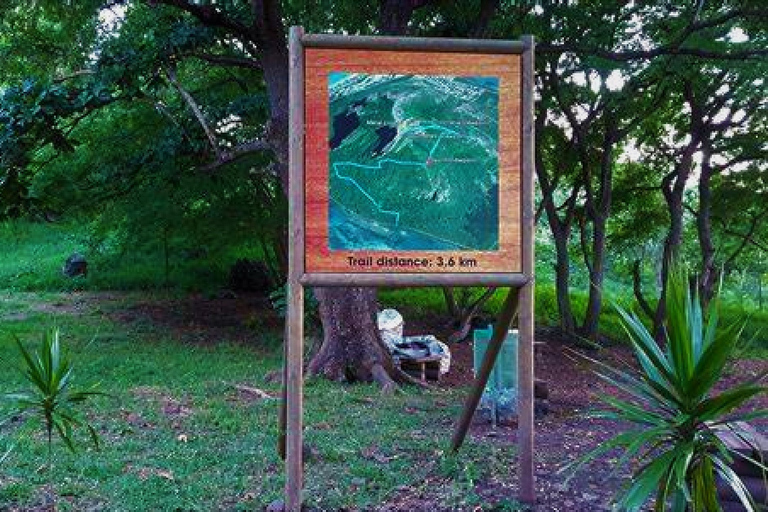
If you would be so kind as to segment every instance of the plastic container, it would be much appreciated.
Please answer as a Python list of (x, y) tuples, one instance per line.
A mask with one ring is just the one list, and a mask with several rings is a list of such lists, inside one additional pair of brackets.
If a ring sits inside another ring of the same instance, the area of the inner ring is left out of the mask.
[[(497, 422), (500, 416), (507, 416), (516, 414), (517, 400), (517, 388), (518, 330), (509, 330), (496, 361), (483, 394), (480, 406), (480, 411), (490, 415), (490, 419), (493, 423)], [(493, 325), (483, 329), (477, 329), (473, 331), (473, 347), (474, 371), (477, 375), (493, 333)]]

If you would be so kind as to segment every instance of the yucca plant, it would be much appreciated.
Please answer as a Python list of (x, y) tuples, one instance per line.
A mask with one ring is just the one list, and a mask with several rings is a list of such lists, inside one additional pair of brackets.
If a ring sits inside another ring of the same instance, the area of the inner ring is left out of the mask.
[[(604, 405), (594, 416), (628, 423), (629, 428), (577, 462), (578, 466), (612, 449), (621, 448), (624, 452), (617, 465), (617, 469), (633, 461), (636, 468), (631, 483), (617, 496), (619, 510), (637, 511), (655, 494), (655, 511), (717, 512), (722, 510), (717, 498), (716, 477), (732, 488), (748, 512), (754, 512), (755, 504), (744, 484), (729, 466), (736, 457), (746, 457), (730, 450), (716, 434), (718, 428), (738, 428), (734, 423), (767, 416), (768, 411), (738, 412), (746, 402), (765, 391), (761, 377), (717, 393), (713, 389), (722, 376), (724, 369), (738, 342), (744, 323), (719, 328), (716, 298), (704, 312), (695, 293), (689, 290), (687, 276), (681, 268), (675, 267), (668, 280), (667, 311), (663, 345), (659, 344), (635, 314), (618, 308), (639, 367), (616, 368), (594, 360), (598, 376), (622, 392), (622, 398), (609, 395), (600, 396)], [(750, 461), (765, 471), (762, 461)]]
[(99, 448), (99, 439), (96, 431), (83, 417), (79, 409), (82, 403), (92, 397), (104, 394), (94, 389), (84, 390), (73, 390), (71, 386), (73, 373), (72, 363), (61, 346), (59, 329), (53, 327), (43, 333), (40, 345), (36, 351), (28, 351), (17, 337), (15, 341), (23, 362), (20, 369), (30, 389), (23, 392), (5, 394), (4, 398), (10, 402), (15, 414), (41, 423), (46, 435), (49, 465), (51, 461), (54, 433), (58, 436), (71, 451), (75, 451), (74, 431), (81, 427), (86, 429), (94, 446)]

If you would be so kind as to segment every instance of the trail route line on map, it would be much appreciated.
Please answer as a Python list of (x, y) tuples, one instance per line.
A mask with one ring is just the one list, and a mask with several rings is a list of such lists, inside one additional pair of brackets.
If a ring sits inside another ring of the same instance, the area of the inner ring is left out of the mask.
[[(377, 169), (382, 169), (382, 164), (389, 163), (406, 166), (417, 166), (428, 170), (429, 164), (442, 138), (442, 134), (432, 146), (426, 161), (403, 161), (387, 158), (378, 161), (378, 165), (365, 165), (352, 162), (343, 162), (333, 163), (333, 169), (336, 176), (341, 179), (349, 181), (356, 187), (369, 199), (380, 212), (394, 216), (396, 226), (399, 224), (400, 212), (385, 209), (370, 193), (353, 178), (349, 176), (342, 175), (338, 168), (347, 166), (357, 168), (376, 170)], [(424, 131), (428, 129), (435, 129), (455, 134), (458, 132), (437, 125), (422, 126), (415, 127), (410, 131)]]

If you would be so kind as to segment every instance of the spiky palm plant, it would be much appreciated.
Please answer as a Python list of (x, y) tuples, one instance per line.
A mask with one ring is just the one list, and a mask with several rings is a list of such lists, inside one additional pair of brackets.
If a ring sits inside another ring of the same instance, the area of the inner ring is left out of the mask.
[(96, 431), (83, 417), (79, 409), (80, 404), (94, 396), (104, 394), (94, 389), (86, 390), (71, 390), (73, 366), (61, 346), (58, 329), (52, 328), (43, 333), (41, 343), (35, 352), (28, 351), (17, 337), (15, 340), (23, 362), (20, 370), (29, 386), (29, 390), (18, 393), (10, 393), (3, 396), (10, 401), (17, 414), (29, 416), (29, 420), (40, 421), (45, 431), (48, 448), (49, 464), (51, 460), (54, 432), (71, 451), (75, 452), (74, 430), (83, 426), (88, 432), (95, 447), (99, 447), (99, 439)]
[[(621, 391), (623, 398), (607, 395), (601, 396), (604, 406), (594, 416), (628, 423), (630, 427), (579, 461), (580, 465), (616, 447), (625, 450), (617, 466), (634, 461), (637, 468), (629, 485), (617, 498), (620, 510), (637, 511), (655, 494), (655, 511), (717, 512), (722, 510), (717, 497), (716, 476), (732, 488), (748, 511), (754, 512), (755, 504), (744, 484), (730, 467), (733, 457), (746, 457), (730, 450), (716, 434), (717, 428), (737, 428), (736, 422), (768, 416), (766, 410), (738, 412), (747, 401), (766, 391), (760, 377), (718, 393), (714, 390), (739, 339), (744, 323), (720, 328), (716, 300), (704, 312), (695, 293), (690, 292), (686, 273), (678, 267), (673, 270), (668, 281), (667, 312), (663, 345), (658, 343), (636, 315), (618, 307), (638, 364), (638, 369), (619, 369), (597, 361), (599, 377)], [(766, 470), (761, 461), (752, 461), (757, 466)]]

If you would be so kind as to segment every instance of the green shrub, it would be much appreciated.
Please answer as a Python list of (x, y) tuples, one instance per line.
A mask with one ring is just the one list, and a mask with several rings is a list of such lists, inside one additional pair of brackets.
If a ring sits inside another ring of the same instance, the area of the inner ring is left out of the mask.
[(32, 352), (26, 349), (18, 338), (15, 339), (22, 361), (20, 370), (28, 386), (28, 390), (4, 395), (5, 400), (10, 402), (14, 413), (27, 417), (27, 421), (39, 423), (45, 432), (48, 449), (49, 463), (51, 458), (54, 432), (71, 451), (75, 451), (74, 429), (83, 428), (87, 430), (94, 445), (98, 448), (98, 436), (95, 430), (85, 419), (79, 410), (81, 404), (92, 397), (103, 394), (94, 389), (86, 390), (75, 390), (71, 388), (73, 377), (73, 366), (60, 343), (58, 329), (54, 328), (43, 332), (41, 343), (37, 350)]
[(617, 447), (625, 449), (618, 467), (634, 460), (638, 463), (632, 482), (620, 498), (620, 510), (638, 511), (651, 495), (655, 493), (657, 511), (670, 510), (674, 512), (714, 512), (722, 510), (717, 500), (716, 475), (734, 490), (748, 511), (755, 511), (755, 505), (745, 486), (729, 466), (735, 456), (745, 457), (730, 451), (717, 435), (716, 428), (738, 429), (736, 422), (768, 415), (768, 410), (759, 410), (748, 413), (735, 412), (748, 401), (766, 390), (757, 379), (731, 388), (718, 394), (714, 390), (736, 346), (744, 323), (734, 323), (723, 329), (718, 328), (719, 315), (716, 299), (704, 313), (697, 296), (689, 291), (687, 277), (678, 269), (674, 269), (669, 280), (667, 319), (665, 326), (665, 349), (660, 346), (637, 316), (618, 308), (640, 369), (617, 369), (596, 361), (601, 378), (621, 391), (626, 398), (605, 395), (601, 398), (606, 407), (595, 416), (628, 423), (632, 426), (586, 456), (586, 461)]

